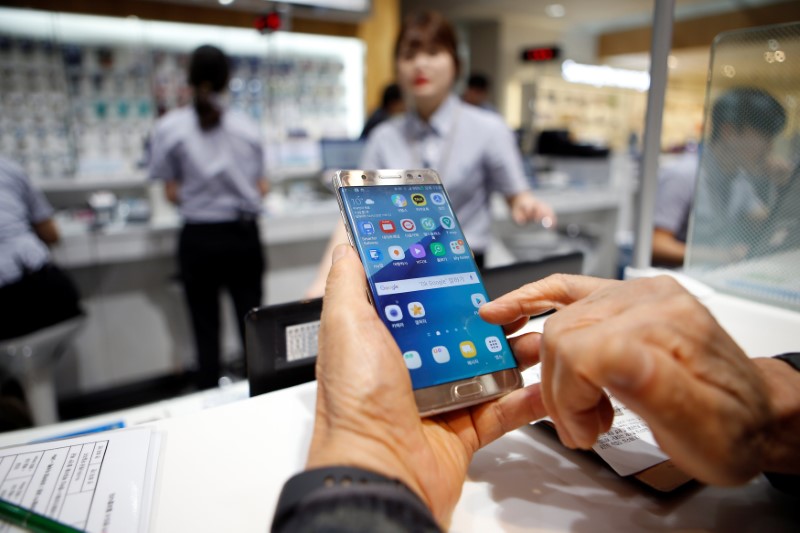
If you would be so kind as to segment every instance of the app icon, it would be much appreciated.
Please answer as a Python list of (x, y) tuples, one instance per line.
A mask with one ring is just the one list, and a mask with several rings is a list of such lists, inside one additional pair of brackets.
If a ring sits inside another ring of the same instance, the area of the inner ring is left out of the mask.
[(474, 343), (470, 341), (464, 341), (459, 344), (460, 351), (463, 357), (468, 358), (476, 357), (477, 353)]
[(445, 203), (445, 198), (443, 194), (439, 193), (433, 193), (429, 196), (433, 204), (438, 205), (444, 205)]
[(389, 305), (385, 307), (385, 315), (388, 320), (392, 322), (396, 322), (403, 319), (403, 315), (401, 309), (398, 305)]
[(452, 241), (449, 243), (451, 251), (455, 254), (464, 254), (466, 250), (464, 245), (464, 241), (459, 239), (459, 240)]
[(412, 302), (407, 305), (410, 316), (414, 318), (421, 318), (425, 316), (425, 310), (423, 306), (420, 302)]
[(383, 255), (381, 251), (379, 249), (375, 248), (371, 248), (367, 251), (369, 256), (372, 261), (380, 261), (383, 259)]
[(393, 233), (396, 231), (396, 227), (393, 221), (389, 220), (382, 220), (379, 222), (379, 226), (382, 232), (387, 233)]
[(402, 219), (400, 223), (401, 227), (406, 231), (408, 232), (412, 232), (416, 230), (416, 225), (413, 220), (409, 219)]
[(393, 204), (393, 205), (399, 208), (406, 207), (407, 205), (407, 201), (404, 195), (400, 194), (394, 194), (391, 196), (391, 200)]
[(440, 218), (440, 222), (443, 228), (449, 230), (454, 228), (455, 224), (453, 218), (449, 216), (443, 216), (441, 217)]
[(406, 351), (403, 355), (404, 360), (406, 365), (409, 370), (417, 369), (421, 367), (422, 364), (420, 354), (416, 351)]
[(422, 218), (420, 222), (423, 229), (427, 231), (431, 231), (435, 229), (436, 228), (436, 224), (433, 218), (427, 217), (423, 218)]
[(437, 346), (432, 349), (432, 353), (433, 357), (436, 362), (441, 364), (446, 363), (450, 360), (450, 355), (448, 349), (444, 346)]
[(388, 249), (388, 254), (391, 259), (396, 261), (405, 259), (405, 254), (403, 248), (400, 246), (390, 246)]
[(414, 258), (422, 258), (426, 257), (426, 253), (424, 247), (417, 243), (410, 245), (409, 250), (411, 254)]
[(495, 336), (490, 336), (485, 339), (486, 346), (490, 352), (494, 353), (502, 351), (502, 346), (501, 342), (499, 338)]
[(471, 295), (471, 300), (474, 307), (478, 308), (482, 306), (482, 305), (486, 303), (486, 298), (483, 294), (477, 293)]
[(360, 233), (365, 236), (373, 235), (375, 232), (375, 228), (372, 222), (368, 221), (359, 221), (358, 225)]
[(415, 193), (411, 195), (411, 199), (414, 205), (417, 206), (424, 206), (428, 204), (424, 195), (420, 193)]
[(430, 249), (433, 255), (438, 256), (444, 256), (446, 252), (445, 249), (444, 245), (438, 242), (432, 242), (430, 245)]

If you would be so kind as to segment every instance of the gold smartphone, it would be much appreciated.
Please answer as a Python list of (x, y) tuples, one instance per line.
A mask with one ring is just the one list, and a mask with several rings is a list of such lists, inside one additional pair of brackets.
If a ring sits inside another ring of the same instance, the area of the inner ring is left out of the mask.
[(423, 417), (468, 406), (501, 396), (523, 385), (514, 356), (501, 327), (487, 323), (478, 315), (478, 308), (488, 300), (481, 276), (438, 174), (432, 170), (420, 170), (340, 170), (334, 175), (333, 184), (350, 242), (357, 250), (366, 271), (372, 301), (380, 317), (399, 345), (410, 373), (418, 409)]

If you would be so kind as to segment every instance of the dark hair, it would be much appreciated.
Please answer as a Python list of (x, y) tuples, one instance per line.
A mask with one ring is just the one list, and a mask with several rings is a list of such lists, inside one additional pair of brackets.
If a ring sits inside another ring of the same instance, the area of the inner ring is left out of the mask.
[(227, 57), (219, 48), (209, 45), (203, 45), (194, 50), (190, 59), (188, 71), (188, 84), (194, 88), (194, 106), (202, 130), (209, 130), (219, 125), (223, 110), (211, 100), (211, 95), (222, 92), (227, 86), (230, 74), (230, 65)]
[(467, 81), (467, 87), (476, 89), (484, 91), (488, 91), (490, 88), (490, 80), (485, 74), (475, 73), (470, 75)]
[(786, 112), (779, 102), (766, 91), (750, 87), (738, 87), (727, 91), (715, 101), (712, 108), (711, 117), (711, 140), (717, 140), (721, 134), (722, 126), (729, 125), (735, 127), (737, 131), (741, 131), (745, 128), (751, 128), (770, 138), (776, 136), (784, 127), (786, 123)]
[(451, 55), (454, 62), (456, 78), (459, 74), (461, 65), (458, 55), (457, 37), (454, 28), (443, 15), (435, 11), (424, 11), (406, 16), (403, 22), (395, 44), (395, 60), (399, 59), (402, 48), (412, 54), (414, 54), (421, 50), (434, 50), (441, 48)]
[(393, 83), (386, 86), (383, 93), (381, 107), (385, 109), (389, 108), (393, 103), (402, 101), (402, 95), (400, 87), (397, 83)]

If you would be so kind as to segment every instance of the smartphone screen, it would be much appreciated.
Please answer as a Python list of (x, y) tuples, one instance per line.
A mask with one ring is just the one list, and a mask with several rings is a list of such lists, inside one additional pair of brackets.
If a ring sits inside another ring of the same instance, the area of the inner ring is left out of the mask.
[(411, 376), (414, 389), (426, 388), (513, 368), (517, 365), (501, 327), (487, 323), (479, 317), (478, 310), (487, 300), (487, 294), (469, 248), (442, 186), (437, 184), (387, 185), (339, 188), (343, 206), (359, 253), (361, 257), (378, 313), (398, 343)]

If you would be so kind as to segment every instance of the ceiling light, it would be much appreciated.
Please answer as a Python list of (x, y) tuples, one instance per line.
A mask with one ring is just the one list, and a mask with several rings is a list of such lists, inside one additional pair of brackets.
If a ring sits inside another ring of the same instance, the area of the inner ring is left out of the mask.
[(545, 12), (549, 17), (554, 18), (561, 18), (565, 16), (566, 12), (565, 7), (561, 4), (550, 4), (545, 7)]
[(650, 84), (650, 77), (648, 72), (584, 64), (580, 64), (570, 60), (565, 60), (562, 65), (562, 78), (568, 82), (589, 84), (598, 87), (603, 87), (607, 86), (632, 89), (639, 91), (646, 91)]
[(218, 0), (218, 3), (221, 5), (226, 6), (231, 4), (236, 0)]

